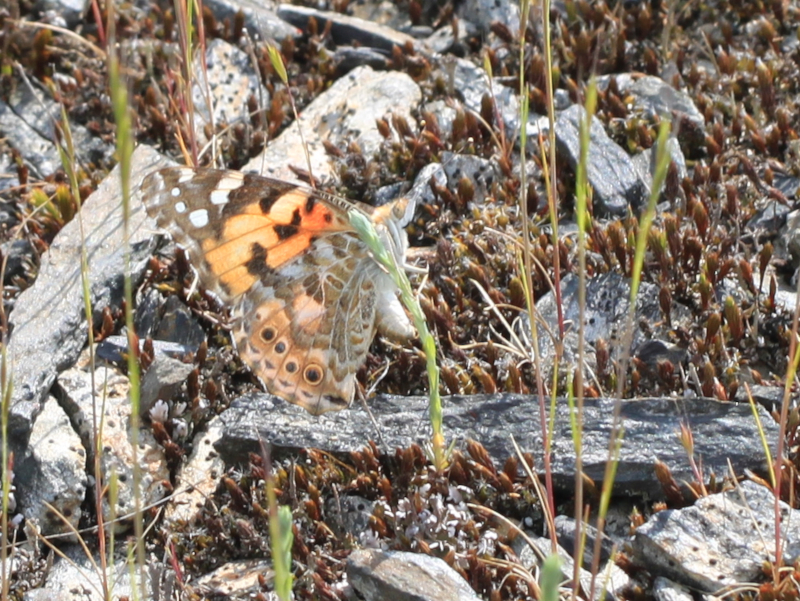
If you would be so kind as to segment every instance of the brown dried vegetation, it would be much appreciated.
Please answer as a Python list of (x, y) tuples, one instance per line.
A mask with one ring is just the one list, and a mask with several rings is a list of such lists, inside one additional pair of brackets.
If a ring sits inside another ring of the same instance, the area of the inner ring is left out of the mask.
[[(705, 132), (686, 120), (678, 123), (679, 140), (693, 173), (680, 182), (673, 166), (662, 199), (665, 204), (649, 237), (644, 279), (658, 285), (660, 305), (674, 342), (689, 351), (688, 365), (659, 364), (654, 372), (633, 362), (624, 394), (664, 394), (683, 390), (682, 370), (695, 371), (704, 395), (731, 400), (746, 382), (781, 384), (790, 335), (789, 319), (775, 303), (778, 280), (787, 277), (785, 262), (775, 258), (771, 232), (753, 232), (744, 226), (768, 202), (789, 203), (776, 181), (800, 176), (797, 100), (800, 86), (797, 6), (781, 3), (723, 1), (684, 4), (676, 14), (649, 2), (608, 3), (568, 0), (567, 15), (554, 15), (554, 83), (580, 103), (589, 74), (671, 73), (673, 85), (687, 90), (706, 119)], [(370, 201), (379, 186), (409, 182), (425, 166), (451, 151), (496, 160), (500, 175), (488, 182), (485, 196), (466, 174), (450, 189), (430, 183), (437, 201), (421, 208), (409, 231), (415, 246), (429, 246), (430, 275), (421, 288), (421, 303), (439, 344), (443, 384), (448, 393), (527, 392), (535, 388), (530, 367), (497, 345), (494, 332), (503, 328), (474, 284), (478, 282), (510, 323), (519, 316), (525, 304), (516, 245), (522, 229), (516, 202), (520, 190), (514, 134), (499, 126), (492, 98), (484, 97), (480, 116), (464, 109), (451, 92), (445, 75), (412, 48), (396, 48), (390, 63), (420, 82), (427, 102), (442, 98), (456, 108), (451, 128), (446, 133), (433, 113), (421, 111), (414, 126), (394, 116), (377, 123), (386, 141), (379, 157), (366, 157), (356, 145), (327, 150), (337, 164), (343, 195)], [(398, 548), (424, 550), (443, 558), (490, 598), (518, 598), (528, 593), (527, 584), (484, 562), (477, 552), (482, 536), (497, 525), (468, 511), (457, 516), (461, 541), (448, 532), (413, 528), (422, 515), (454, 500), (454, 488), (466, 499), (520, 519), (536, 511), (531, 485), (521, 479), (514, 459), (499, 470), (476, 442), (463, 454), (456, 452), (448, 474), (432, 474), (423, 451), (415, 446), (387, 457), (371, 445), (341, 461), (310, 450), (302, 463), (278, 461), (279, 501), (295, 508), (295, 559), (305, 566), (297, 593), (302, 598), (342, 598), (330, 584), (340, 580), (349, 544), (333, 532), (323, 500), (333, 495), (357, 494), (378, 502), (369, 522), (375, 536)], [(155, 3), (151, 17), (139, 23), (119, 13), (119, 38), (147, 40), (147, 51), (131, 45), (126, 61), (137, 139), (179, 158), (178, 138), (189, 139), (185, 100), (174, 54), (177, 33), (171, 9)], [(73, 120), (103, 138), (114, 139), (113, 118), (105, 91), (106, 63), (70, 38), (43, 29), (30, 36), (2, 14), (3, 67), (18, 63), (25, 72), (50, 86)], [(224, 479), (198, 530), (171, 533), (171, 540), (189, 572), (204, 573), (224, 560), (265, 555), (268, 532), (263, 460), (255, 455), (243, 471)], [(209, 347), (203, 348), (184, 392), (194, 429), (255, 382), (232, 357), (219, 308), (200, 292), (184, 300), (209, 330)], [(267, 107), (250, 97), (251, 122), (217, 130), (224, 164), (237, 169), (293, 121), (289, 92), (276, 74), (262, 45), (252, 50), (271, 99)], [(519, 65), (519, 34), (495, 23), (489, 44), (469, 37), (462, 46), (470, 52), (487, 51), (494, 74), (514, 88), (524, 67), (532, 112), (546, 112), (545, 66), (538, 23), (525, 30), (525, 60)], [(15, 164), (22, 189), (9, 196), (29, 218), (26, 236), (42, 252), (76, 209), (61, 173), (32, 187), (21, 159)], [(295, 104), (300, 111), (337, 76), (328, 32), (312, 23), (305, 37), (281, 45)], [(562, 276), (575, 270), (574, 244), (566, 238), (555, 248), (545, 226), (543, 192), (532, 181), (529, 188), (534, 295), (537, 299), (550, 290), (555, 254), (559, 254)], [(634, 113), (613, 78), (599, 97), (598, 117), (615, 140), (631, 153), (652, 147), (660, 119)], [(631, 215), (613, 221), (592, 221), (588, 276), (614, 271), (630, 276), (638, 219)], [(383, 393), (420, 394), (425, 362), (417, 349), (399, 349), (377, 339), (360, 379), (368, 385), (389, 361), (394, 367), (380, 385)], [(148, 282), (165, 292), (187, 293), (193, 277), (184, 256), (173, 262), (152, 264)], [(414, 0), (400, 5), (414, 23), (459, 25), (450, 3), (439, 11)], [(613, 390), (616, 382), (615, 356), (602, 340), (597, 346), (598, 395)], [(206, 36), (235, 40), (240, 17), (218, 23), (207, 9), (203, 15)], [(569, 218), (575, 178), (562, 168), (555, 183), (565, 218)], [(84, 197), (100, 182), (109, 165), (80, 165), (79, 176)], [(158, 437), (176, 464), (184, 452), (167, 426), (158, 425)], [(118, 315), (105, 315), (97, 333), (106, 336), (121, 325)], [(692, 318), (679, 324), (668, 321), (673, 305), (688, 307)], [(482, 552), (514, 562), (504, 540)], [(5, 70), (0, 81), (4, 95), (12, 92), (17, 81)], [(679, 501), (669, 473), (659, 473), (673, 503)], [(57, 209), (32, 212), (41, 194)], [(763, 590), (763, 598), (791, 598), (789, 591)], [(32, 281), (34, 273), (12, 282), (18, 292)], [(541, 155), (534, 145), (527, 159), (540, 168)], [(793, 416), (790, 438), (795, 441), (800, 418)], [(90, 26), (83, 36), (97, 45), (97, 33)], [(152, 346), (145, 346), (141, 362), (152, 360)]]

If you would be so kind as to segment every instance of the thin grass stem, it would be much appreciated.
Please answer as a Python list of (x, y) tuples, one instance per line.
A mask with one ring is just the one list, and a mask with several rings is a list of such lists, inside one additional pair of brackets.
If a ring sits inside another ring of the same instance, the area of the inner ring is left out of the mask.
[[(0, 467), (0, 477), (2, 477), (2, 513), (0, 517), (0, 563), (0, 593), (4, 601), (9, 600), (9, 563), (8, 559), (9, 541), (9, 523), (8, 519), (11, 490), (12, 466), (8, 443), (8, 430), (10, 409), (13, 389), (8, 368), (7, 343), (8, 339), (8, 324), (5, 310), (0, 302), (0, 317), (2, 321), (2, 330), (3, 340), (0, 352), (0, 389), (2, 393), (2, 404), (0, 408), (0, 427), (2, 438), (1, 448), (2, 456), (2, 463)], [(3, 256), (2, 274), (4, 274), (7, 261), (7, 257)]]
[(669, 120), (663, 120), (660, 125), (655, 150), (656, 164), (649, 200), (641, 218), (636, 238), (635, 253), (631, 268), (631, 280), (628, 312), (622, 338), (621, 357), (617, 374), (616, 396), (608, 452), (598, 513), (597, 524), (598, 535), (595, 541), (592, 568), (592, 581), (590, 597), (594, 596), (600, 557), (600, 545), (609, 506), (624, 434), (621, 414), (622, 408), (622, 398), (632, 342), (636, 303), (644, 260), (649, 230), (655, 217), (656, 207), (670, 162), (670, 157), (667, 144), (671, 126)]
[[(520, 69), (520, 137), (520, 186), (519, 209), (522, 225), (522, 251), (519, 260), (522, 273), (522, 280), (531, 331), (531, 357), (539, 402), (539, 413), (541, 429), (545, 435), (543, 455), (546, 494), (543, 504), (549, 527), (553, 533), (555, 505), (553, 491), (551, 461), (551, 430), (547, 424), (547, 411), (545, 407), (545, 389), (540, 358), (538, 330), (536, 323), (536, 310), (533, 298), (533, 254), (530, 244), (531, 237), (528, 210), (526, 161), (527, 123), (529, 115), (529, 99), (524, 69)], [(520, 64), (525, 65), (525, 35), (530, 17), (530, 0), (520, 0)], [(544, 172), (545, 186), (550, 189), (550, 182), (546, 166)], [(546, 6), (542, 6), (543, 21), (547, 21), (546, 13), (550, 9)], [(544, 147), (540, 139), (540, 148)]]
[(109, 83), (113, 112), (117, 128), (116, 135), (116, 148), (120, 177), (123, 223), (125, 321), (128, 337), (128, 359), (127, 363), (130, 386), (131, 417), (130, 426), (132, 454), (134, 498), (134, 534), (136, 550), (136, 561), (139, 571), (139, 593), (141, 600), (146, 598), (144, 569), (146, 564), (143, 534), (143, 521), (141, 509), (141, 468), (139, 460), (140, 394), (139, 349), (133, 318), (133, 289), (131, 273), (131, 167), (133, 148), (132, 126), (129, 103), (128, 82), (122, 78), (119, 53), (116, 46), (115, 23), (112, 3), (109, 7), (108, 37), (109, 41)]
[(89, 356), (89, 373), (92, 396), (92, 422), (95, 444), (93, 455), (94, 459), (94, 473), (96, 477), (95, 500), (99, 534), (98, 541), (102, 566), (100, 573), (104, 589), (107, 593), (110, 587), (106, 577), (107, 571), (104, 522), (102, 508), (102, 486), (103, 478), (101, 465), (102, 441), (102, 427), (98, 422), (98, 418), (102, 421), (104, 402), (102, 407), (98, 408), (96, 394), (96, 369), (94, 349), (94, 330), (87, 248), (81, 198), (76, 168), (76, 161), (73, 137), (65, 107), (61, 106), (61, 122), (58, 127), (61, 137), (60, 143), (57, 145), (63, 168), (68, 176), (72, 195), (76, 204), (79, 233), (81, 241), (80, 258), (80, 265), (82, 296), (84, 304), (84, 314), (86, 319)]
[[(578, 290), (579, 324), (586, 324), (586, 295), (587, 273), (586, 258), (587, 242), (586, 233), (590, 226), (589, 201), (589, 187), (587, 179), (587, 169), (590, 138), (590, 128), (596, 110), (597, 98), (596, 80), (591, 78), (586, 94), (585, 105), (580, 125), (580, 142), (579, 159), (576, 171), (576, 219), (578, 227)], [(569, 385), (568, 398), (571, 420), (571, 431), (575, 453), (575, 512), (576, 528), (575, 539), (580, 542), (580, 550), (575, 550), (573, 577), (573, 583), (579, 582), (580, 569), (585, 541), (583, 487), (583, 458), (582, 454), (584, 391), (583, 374), (585, 359), (585, 334), (581, 327), (578, 338), (578, 365), (575, 371), (574, 387)], [(572, 600), (577, 597), (577, 586), (573, 587)]]
[(443, 415), (439, 384), (439, 368), (437, 362), (437, 352), (435, 340), (429, 332), (423, 311), (415, 295), (405, 272), (398, 264), (394, 254), (387, 249), (369, 218), (360, 211), (352, 210), (349, 215), (350, 221), (362, 240), (368, 247), (377, 261), (385, 268), (399, 290), (401, 300), (409, 312), (419, 335), (426, 360), (426, 366), (429, 385), (429, 416), (432, 428), (432, 437), (431, 441), (435, 470), (441, 474), (447, 466), (447, 456), (444, 436), (442, 431)]
[[(776, 584), (778, 580), (777, 575), (783, 563), (781, 526), (782, 522), (780, 508), (780, 499), (782, 487), (783, 473), (782, 465), (784, 460), (785, 446), (793, 385), (800, 363), (800, 335), (797, 324), (800, 320), (800, 303), (797, 303), (793, 315), (789, 355), (790, 359), (784, 379), (784, 391), (780, 413), (778, 443), (774, 459), (774, 466), (770, 468), (774, 478), (775, 546), (775, 558), (774, 569)], [(797, 293), (800, 297), (800, 277), (797, 283)]]

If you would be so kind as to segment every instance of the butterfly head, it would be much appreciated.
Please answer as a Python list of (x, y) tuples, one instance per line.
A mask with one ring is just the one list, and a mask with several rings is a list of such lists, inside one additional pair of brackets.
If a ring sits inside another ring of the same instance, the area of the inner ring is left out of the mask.
[(377, 208), (373, 214), (373, 222), (385, 248), (389, 249), (398, 265), (404, 265), (406, 255), (409, 245), (405, 228), (412, 220), (416, 207), (415, 203), (406, 198), (400, 198), (391, 203)]

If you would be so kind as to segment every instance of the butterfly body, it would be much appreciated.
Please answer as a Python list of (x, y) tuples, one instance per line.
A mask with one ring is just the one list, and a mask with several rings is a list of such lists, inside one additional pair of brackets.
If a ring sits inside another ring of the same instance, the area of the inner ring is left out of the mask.
[(366, 213), (401, 265), (408, 247), (404, 228), (414, 208), (404, 199), (375, 209), (287, 182), (239, 172), (179, 167), (160, 170), (147, 176), (141, 187), (147, 211), (188, 253), (203, 285), (231, 307), (232, 335), (241, 358), (263, 380), (270, 392), (317, 414), (345, 408), (352, 402), (356, 385), (356, 372), (363, 363), (376, 331), (395, 339), (410, 338), (415, 332), (397, 298), (393, 281), (375, 260), (349, 223), (348, 211), (357, 210)]

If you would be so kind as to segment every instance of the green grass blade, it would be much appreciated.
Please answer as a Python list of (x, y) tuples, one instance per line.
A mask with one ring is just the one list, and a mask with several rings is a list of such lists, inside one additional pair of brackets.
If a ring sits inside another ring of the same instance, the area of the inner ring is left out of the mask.
[(541, 601), (559, 601), (559, 586), (562, 578), (561, 569), (561, 561), (557, 554), (550, 554), (544, 561), (541, 568), (540, 585), (542, 594)]
[(135, 516), (133, 520), (136, 551), (136, 563), (139, 569), (139, 594), (142, 599), (146, 598), (144, 570), (146, 566), (143, 531), (143, 519), (141, 505), (141, 468), (138, 455), (139, 441), (140, 394), (139, 353), (138, 342), (135, 335), (133, 319), (133, 286), (131, 278), (131, 234), (130, 230), (131, 212), (131, 166), (133, 150), (133, 127), (129, 102), (128, 83), (121, 75), (120, 59), (116, 47), (113, 15), (109, 20), (109, 42), (108, 65), (110, 93), (116, 126), (116, 148), (120, 178), (121, 197), (123, 217), (125, 321), (128, 335), (128, 376), (130, 384), (131, 417), (130, 424), (131, 435)]
[(429, 384), (429, 415), (433, 432), (432, 443), (435, 467), (439, 471), (445, 470), (446, 465), (445, 441), (442, 431), (443, 414), (439, 386), (439, 368), (437, 362), (437, 352), (435, 340), (429, 332), (423, 311), (413, 292), (405, 272), (397, 263), (393, 255), (384, 245), (369, 218), (359, 211), (353, 210), (349, 214), (350, 221), (362, 240), (368, 247), (377, 261), (386, 269), (400, 292), (401, 300), (408, 311), (419, 334), (426, 360), (426, 365)]
[(294, 578), (291, 569), (293, 538), (291, 509), (287, 506), (279, 506), (277, 516), (270, 516), (270, 529), (273, 565), (275, 574), (274, 589), (279, 598), (283, 601), (289, 601), (292, 597), (292, 586)]

